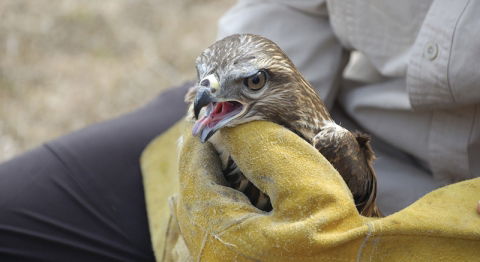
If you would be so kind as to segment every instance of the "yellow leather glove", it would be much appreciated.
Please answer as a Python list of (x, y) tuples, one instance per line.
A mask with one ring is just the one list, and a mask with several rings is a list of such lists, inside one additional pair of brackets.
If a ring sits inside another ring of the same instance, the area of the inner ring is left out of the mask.
[[(201, 144), (197, 137), (191, 137), (189, 126), (185, 129), (179, 162), (180, 187), (178, 196), (170, 204), (183, 238), (189, 251), (177, 244), (175, 247), (189, 253), (185, 258), (197, 261), (473, 261), (480, 260), (480, 217), (474, 209), (480, 196), (480, 179), (471, 180), (449, 186), (432, 192), (405, 209), (388, 217), (377, 219), (363, 217), (358, 214), (347, 186), (333, 167), (310, 145), (283, 127), (267, 122), (255, 122), (220, 131), (221, 138), (237, 164), (247, 177), (270, 196), (274, 210), (268, 214), (253, 207), (242, 193), (225, 186), (218, 157), (210, 144)], [(148, 200), (149, 191), (147, 186), (146, 191), (150, 223), (157, 218), (151, 216), (152, 204)], [(155, 227), (151, 233), (155, 239)], [(157, 258), (161, 251), (156, 250)]]

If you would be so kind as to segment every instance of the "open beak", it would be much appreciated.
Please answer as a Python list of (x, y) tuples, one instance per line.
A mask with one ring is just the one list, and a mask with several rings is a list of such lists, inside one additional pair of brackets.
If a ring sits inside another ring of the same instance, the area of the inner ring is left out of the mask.
[[(198, 90), (198, 92), (194, 100), (194, 113), (197, 120), (194, 125), (192, 132), (194, 136), (199, 135), (202, 143), (206, 142), (215, 132), (224, 126), (241, 113), (244, 107), (240, 102), (234, 101), (217, 101), (211, 94), (209, 90), (205, 89)], [(201, 109), (207, 105), (206, 114), (202, 118), (198, 119)]]

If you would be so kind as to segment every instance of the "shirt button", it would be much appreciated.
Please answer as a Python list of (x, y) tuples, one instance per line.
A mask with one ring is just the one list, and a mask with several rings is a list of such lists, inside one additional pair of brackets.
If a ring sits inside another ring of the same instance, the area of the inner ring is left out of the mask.
[(434, 60), (438, 55), (438, 45), (435, 43), (431, 42), (427, 42), (426, 46), (425, 44), (424, 54), (426, 58), (430, 60)]

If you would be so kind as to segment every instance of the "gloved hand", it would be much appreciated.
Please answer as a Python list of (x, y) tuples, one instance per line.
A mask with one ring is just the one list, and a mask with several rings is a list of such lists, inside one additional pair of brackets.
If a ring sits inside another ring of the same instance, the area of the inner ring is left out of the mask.
[[(251, 205), (248, 199), (240, 192), (225, 186), (218, 157), (213, 148), (208, 144), (201, 144), (198, 139), (190, 136), (187, 129), (180, 159), (180, 197), (178, 198), (176, 211), (181, 231), (194, 258), (206, 254), (205, 248), (213, 248), (209, 251), (221, 260), (232, 249), (241, 248), (244, 256), (265, 259), (283, 255), (306, 256), (321, 252), (326, 247), (317, 243), (330, 243), (334, 235), (341, 234), (347, 227), (362, 227), (364, 219), (358, 215), (348, 188), (334, 168), (311, 146), (286, 129), (266, 122), (252, 124), (222, 131), (221, 135), (229, 151), (237, 164), (247, 177), (271, 197), (273, 209), (272, 213), (265, 213)], [(320, 230), (324, 234), (313, 234)]]
[(320, 153), (296, 135), (284, 128), (268, 122), (255, 122), (220, 131), (220, 136), (235, 161), (243, 172), (256, 186), (269, 195), (272, 202), (273, 211), (268, 213), (256, 209), (242, 193), (226, 186), (217, 154), (209, 143), (201, 144), (198, 139), (190, 135), (190, 126), (184, 133), (179, 162), (180, 191), (172, 206), (183, 237), (194, 261), (394, 261), (452, 261), (480, 259), (480, 219), (473, 208), (480, 197), (480, 179), (472, 180), (437, 190), (400, 212), (385, 218), (377, 219), (363, 217), (358, 214), (348, 188), (338, 173)]

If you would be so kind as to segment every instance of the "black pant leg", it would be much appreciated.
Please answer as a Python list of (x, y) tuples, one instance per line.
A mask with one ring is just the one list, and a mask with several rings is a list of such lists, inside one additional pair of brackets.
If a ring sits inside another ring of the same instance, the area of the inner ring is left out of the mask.
[(142, 151), (153, 138), (166, 130), (184, 115), (186, 108), (183, 99), (187, 86), (166, 91), (144, 107), (115, 119), (97, 124), (57, 139), (0, 165), (0, 261), (154, 261), (148, 228), (139, 159)]

